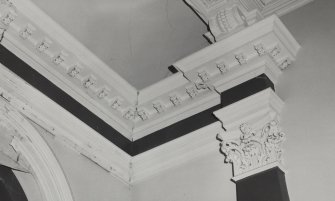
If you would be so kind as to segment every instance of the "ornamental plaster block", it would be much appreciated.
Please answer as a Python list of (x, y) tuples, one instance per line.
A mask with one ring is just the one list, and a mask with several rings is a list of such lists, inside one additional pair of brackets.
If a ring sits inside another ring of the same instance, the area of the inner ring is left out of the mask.
[(220, 139), (220, 151), (224, 154), (226, 163), (231, 163), (233, 166), (233, 170), (234, 176), (238, 176), (262, 167), (275, 163), (282, 164), (282, 154), (283, 152), (282, 145), (285, 140), (285, 135), (280, 129), (278, 121), (272, 120), (264, 125), (262, 128), (256, 129), (246, 123), (241, 124), (239, 128), (240, 134), (239, 138), (228, 140), (224, 140)]
[(235, 86), (247, 80), (264, 73), (275, 83), (282, 70), (286, 68), (294, 61), (299, 50), (300, 46), (281, 22), (275, 15), (251, 25), (243, 30), (227, 38), (205, 48), (175, 63), (174, 66), (182, 72), (187, 79), (195, 83), (200, 83), (204, 82), (214, 87), (217, 91), (221, 92), (233, 86)]
[(234, 176), (242, 177), (240, 176), (246, 174), (251, 171), (256, 172), (257, 169), (261, 169), (274, 163), (278, 164), (282, 164), (282, 144), (285, 139), (285, 135), (281, 130), (279, 123), (279, 117), (284, 104), (271, 89), (267, 89), (260, 92), (213, 113), (222, 123), (225, 132), (218, 135), (217, 138), (220, 142), (220, 151), (224, 154), (226, 163), (232, 163)]

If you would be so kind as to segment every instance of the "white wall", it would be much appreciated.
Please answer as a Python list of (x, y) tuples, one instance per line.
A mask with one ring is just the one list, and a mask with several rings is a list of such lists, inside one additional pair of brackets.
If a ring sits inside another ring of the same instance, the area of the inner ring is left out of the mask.
[(286, 71), (281, 78), (277, 92), (281, 98), (285, 101), (286, 107), (282, 119), (282, 126), (287, 135), (288, 139), (285, 145), (286, 150), (284, 156), (288, 170), (287, 179), (289, 193), (292, 201), (327, 201), (334, 200), (335, 194), (335, 109), (335, 61), (335, 0), (315, 0), (314, 2), (287, 15), (281, 18), (284, 23), (301, 45), (302, 49), (294, 65)]
[(150, 178), (138, 184), (133, 187), (133, 200), (140, 201), (231, 201), (236, 200), (235, 184), (228, 180), (232, 177), (232, 171), (231, 166), (224, 163), (224, 157), (219, 152), (219, 142), (218, 145), (218, 149), (217, 153), (212, 153), (209, 155), (198, 159), (186, 164)]
[(72, 191), (73, 197), (75, 201), (130, 201), (131, 197), (130, 194), (130, 190), (129, 186), (123, 183), (119, 180), (114, 177), (103, 169), (85, 157), (77, 153), (69, 147), (61, 142), (54, 139), (52, 135), (48, 133), (43, 129), (35, 124), (34, 123), (35, 128), (40, 132), (54, 153), (60, 164), (67, 178), (69, 184)]

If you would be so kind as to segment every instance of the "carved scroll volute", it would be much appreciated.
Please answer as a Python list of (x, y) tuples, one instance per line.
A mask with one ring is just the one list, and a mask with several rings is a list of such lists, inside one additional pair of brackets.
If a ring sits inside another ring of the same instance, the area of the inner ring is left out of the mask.
[(228, 37), (234, 33), (239, 31), (248, 26), (252, 22), (256, 22), (260, 14), (255, 16), (256, 11), (248, 12), (244, 7), (239, 0), (185, 0), (199, 15), (209, 26), (210, 32), (204, 35), (213, 43), (221, 40)]
[(225, 162), (233, 165), (234, 176), (236, 176), (247, 172), (276, 162), (281, 163), (282, 161), (282, 144), (285, 139), (285, 135), (280, 129), (277, 121), (273, 120), (265, 125), (262, 129), (257, 130), (253, 130), (248, 124), (241, 124), (240, 129), (241, 134), (239, 139), (228, 140), (226, 141), (219, 137), (220, 142), (220, 150), (225, 156)]

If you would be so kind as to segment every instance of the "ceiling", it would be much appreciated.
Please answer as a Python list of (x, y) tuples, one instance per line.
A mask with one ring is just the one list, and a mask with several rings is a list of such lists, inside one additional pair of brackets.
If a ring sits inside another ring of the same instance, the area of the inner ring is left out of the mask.
[(168, 67), (176, 61), (208, 45), (208, 43), (202, 35), (207, 30), (206, 26), (185, 3), (183, 0), (71, 0), (31, 0), (39, 7), (109, 66), (137, 89), (142, 89), (168, 76), (169, 72)]

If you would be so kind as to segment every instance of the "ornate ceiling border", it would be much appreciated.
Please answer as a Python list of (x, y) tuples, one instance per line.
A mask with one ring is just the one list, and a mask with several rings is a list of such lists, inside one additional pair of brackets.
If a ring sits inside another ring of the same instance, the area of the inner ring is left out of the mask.
[(218, 141), (216, 140), (218, 133), (221, 137), (221, 140), (227, 141), (232, 140), (241, 135), (240, 126), (247, 124), (257, 128), (261, 127), (274, 119), (278, 120), (284, 105), (283, 101), (274, 93), (272, 89), (268, 88), (233, 104), (224, 108), (218, 110), (214, 113), (218, 119), (218, 121), (190, 133), (189, 134), (162, 145), (156, 148), (133, 157), (132, 162), (132, 170), (131, 183), (136, 183), (141, 182), (151, 177), (169, 169), (174, 168), (191, 161), (209, 154), (218, 153), (220, 147)]
[[(131, 185), (142, 181), (162, 172), (203, 156), (210, 153), (218, 152), (219, 146), (215, 136), (219, 133), (224, 140), (230, 140), (235, 138), (240, 135), (239, 126), (246, 122), (256, 128), (267, 122), (278, 117), (283, 107), (283, 103), (270, 87), (266, 89), (237, 102), (218, 110), (214, 113), (218, 121), (155, 148), (132, 157), (126, 153), (92, 129), (41, 93), (27, 84), (1, 65), (0, 72), (0, 93), (2, 98), (12, 107), (19, 111), (24, 117), (36, 123), (41, 126), (53, 135), (55, 140), (65, 144), (79, 154), (84, 156), (126, 184)], [(45, 108), (48, 108), (47, 113)]]
[(24, 0), (2, 0), (0, 6), (1, 27), (5, 31), (1, 42), (4, 46), (17, 55), (32, 67), (82, 104), (130, 140), (136, 140), (151, 133), (218, 104), (221, 92), (260, 74), (264, 73), (275, 83), (281, 69), (285, 68), (294, 60), (300, 47), (278, 18), (274, 16), (249, 26), (229, 37), (187, 57), (173, 64), (178, 68), (179, 72), (145, 89), (138, 91), (131, 86), (65, 31), (30, 1)]

